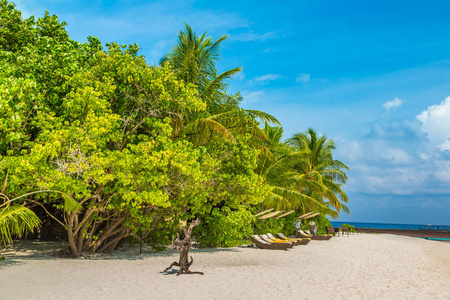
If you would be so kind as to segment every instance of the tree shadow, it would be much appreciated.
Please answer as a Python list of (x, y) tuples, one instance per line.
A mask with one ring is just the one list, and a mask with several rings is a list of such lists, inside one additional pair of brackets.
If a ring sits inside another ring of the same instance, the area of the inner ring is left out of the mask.
[[(56, 255), (58, 251), (68, 246), (67, 242), (62, 242), (34, 240), (14, 240), (13, 244), (0, 248), (0, 252), (5, 258), (5, 260), (0, 262), (0, 266), (8, 266), (20, 264), (28, 260), (40, 260), (63, 259), (73, 259), (71, 258), (63, 258)], [(142, 254), (140, 254), (140, 245), (134, 246), (125, 245), (115, 250), (110, 254), (105, 254), (101, 253), (92, 255), (85, 254), (81, 257), (75, 259), (106, 260), (142, 260), (151, 257), (168, 257), (178, 258), (179, 254), (178, 250), (168, 249), (161, 251), (155, 251), (149, 246), (145, 245), (142, 249)], [(196, 247), (190, 249), (189, 253), (195, 254), (200, 253), (204, 254), (209, 253), (213, 254), (220, 252), (239, 252), (241, 248), (245, 248), (247, 247), (221, 248), (204, 248)]]
[(179, 270), (177, 269), (173, 269), (173, 268), (169, 271), (162, 271), (159, 273), (166, 276), (169, 275), (175, 275), (179, 273)]

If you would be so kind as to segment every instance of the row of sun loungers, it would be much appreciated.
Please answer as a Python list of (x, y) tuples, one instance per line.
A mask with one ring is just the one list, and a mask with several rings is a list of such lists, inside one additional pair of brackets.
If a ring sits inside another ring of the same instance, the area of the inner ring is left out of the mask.
[(313, 240), (328, 240), (332, 238), (332, 236), (331, 234), (323, 235), (313, 235), (309, 232), (308, 231), (298, 230), (297, 233), (300, 238), (310, 238)]
[(327, 240), (331, 239), (332, 235), (312, 235), (311, 233), (300, 230), (297, 232), (300, 238), (289, 238), (285, 236), (281, 233), (276, 234), (276, 237), (269, 233), (264, 235), (251, 235), (251, 241), (259, 248), (265, 249), (280, 250), (286, 250), (293, 247), (297, 245), (305, 245), (312, 240)]
[(276, 237), (269, 233), (264, 235), (255, 235), (251, 236), (252, 242), (259, 248), (265, 249), (280, 250), (286, 250), (293, 247), (297, 245), (304, 245), (308, 243), (312, 239), (308, 238), (289, 238), (280, 233), (277, 234)]

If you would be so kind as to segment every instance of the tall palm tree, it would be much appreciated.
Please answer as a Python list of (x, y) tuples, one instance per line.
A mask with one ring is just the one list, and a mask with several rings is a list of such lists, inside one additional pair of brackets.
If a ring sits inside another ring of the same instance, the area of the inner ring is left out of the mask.
[(212, 106), (216, 102), (222, 97), (226, 96), (226, 90), (228, 86), (226, 80), (230, 79), (235, 74), (241, 71), (240, 67), (231, 69), (219, 74), (216, 68), (216, 63), (219, 59), (220, 55), (219, 50), (221, 42), (228, 38), (228, 36), (223, 36), (213, 43), (211, 37), (206, 37), (206, 32), (199, 37), (189, 25), (185, 24), (185, 31), (180, 31), (178, 35), (178, 40), (173, 50), (160, 60), (160, 64), (168, 63), (173, 66), (180, 79), (187, 83), (192, 83), (196, 85), (199, 91), (200, 98), (206, 102), (208, 106)]
[(344, 204), (349, 200), (341, 188), (347, 178), (343, 170), (349, 168), (342, 163), (333, 159), (332, 152), (335, 148), (333, 140), (327, 140), (326, 136), (318, 137), (314, 130), (310, 129), (305, 133), (299, 133), (285, 143), (281, 143), (282, 127), (272, 127), (266, 124), (265, 131), (271, 142), (270, 148), (274, 155), (275, 159), (265, 159), (260, 165), (260, 171), (265, 177), (268, 183), (272, 186), (272, 190), (262, 202), (262, 205), (268, 208), (285, 209), (294, 209), (304, 212), (313, 209), (336, 218), (341, 210), (348, 213), (348, 209)]
[(189, 25), (185, 24), (185, 31), (180, 31), (177, 42), (172, 51), (161, 59), (160, 64), (169, 63), (181, 79), (187, 83), (195, 84), (199, 92), (199, 96), (207, 105), (206, 111), (196, 112), (183, 116), (184, 121), (175, 123), (174, 136), (187, 138), (196, 144), (203, 144), (216, 136), (234, 141), (234, 136), (248, 134), (252, 136), (250, 142), (256, 148), (267, 151), (262, 145), (263, 141), (268, 141), (267, 136), (259, 126), (261, 122), (280, 124), (276, 118), (266, 113), (255, 110), (245, 110), (238, 108), (242, 98), (240, 94), (231, 95), (227, 94), (227, 81), (242, 68), (234, 68), (219, 74), (216, 67), (216, 63), (220, 57), (219, 50), (220, 44), (229, 36), (222, 36), (215, 42), (204, 33), (199, 37)]
[[(334, 209), (338, 214), (342, 208), (345, 213), (349, 213), (348, 208), (344, 205), (349, 201), (346, 193), (342, 190), (342, 186), (346, 183), (347, 177), (344, 170), (350, 170), (345, 164), (333, 158), (332, 151), (336, 149), (333, 139), (328, 139), (325, 135), (318, 137), (316, 132), (311, 127), (304, 133), (298, 133), (288, 140), (287, 144), (300, 154), (301, 159), (295, 162), (293, 169), (299, 173), (305, 175), (308, 180), (311, 180), (322, 186), (321, 192), (306, 190), (304, 191), (322, 202), (330, 209)], [(327, 212), (335, 216), (329, 209)]]
[(281, 142), (283, 131), (282, 127), (278, 126), (271, 126), (266, 123), (264, 129), (270, 141), (266, 144), (273, 156), (261, 156), (260, 161), (259, 170), (266, 180), (268, 184), (273, 188), (262, 202), (263, 207), (274, 208), (278, 210), (295, 209), (301, 211), (305, 211), (312, 203), (316, 206), (321, 206), (321, 203), (309, 195), (303, 192), (305, 190), (320, 191), (322, 187), (315, 182), (311, 180), (304, 174), (299, 173), (291, 167), (300, 159), (303, 159), (303, 153), (296, 152), (293, 148)]

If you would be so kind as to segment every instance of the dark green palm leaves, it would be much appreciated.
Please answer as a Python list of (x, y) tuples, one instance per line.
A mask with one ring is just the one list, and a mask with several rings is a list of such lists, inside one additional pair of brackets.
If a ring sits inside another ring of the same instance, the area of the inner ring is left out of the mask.
[(198, 89), (199, 96), (207, 105), (206, 110), (192, 113), (183, 116), (183, 122), (174, 129), (174, 137), (184, 137), (197, 145), (205, 143), (217, 137), (233, 141), (237, 135), (244, 135), (249, 134), (251, 137), (250, 142), (256, 148), (267, 151), (261, 144), (269, 139), (259, 126), (260, 122), (279, 124), (275, 117), (263, 112), (254, 110), (244, 110), (239, 107), (242, 98), (239, 93), (232, 95), (227, 94), (228, 80), (242, 68), (235, 68), (219, 74), (216, 68), (216, 63), (220, 56), (219, 49), (220, 45), (228, 36), (223, 36), (214, 42), (210, 37), (206, 37), (206, 32), (199, 37), (190, 26), (185, 24), (185, 31), (180, 31), (177, 42), (172, 51), (161, 60), (160, 64), (169, 63), (180, 79), (187, 83), (195, 84)]
[[(278, 155), (277, 160), (268, 163), (264, 172), (268, 181), (275, 188), (271, 191), (277, 196), (269, 195), (262, 203), (267, 207), (276, 207), (276, 209), (284, 209), (315, 210), (336, 217), (340, 211), (349, 212), (344, 203), (348, 203), (348, 198), (342, 188), (348, 178), (344, 171), (349, 167), (333, 158), (332, 151), (336, 148), (333, 140), (329, 140), (326, 136), (318, 137), (313, 128), (304, 133), (297, 133), (285, 143), (279, 145), (275, 150)], [(276, 135), (273, 127), (265, 130), (270, 136)]]

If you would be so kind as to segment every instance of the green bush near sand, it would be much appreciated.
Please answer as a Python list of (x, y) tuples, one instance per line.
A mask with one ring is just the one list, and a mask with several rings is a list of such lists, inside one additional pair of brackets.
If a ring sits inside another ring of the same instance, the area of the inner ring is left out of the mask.
[(354, 226), (349, 224), (342, 224), (341, 227), (346, 227), (348, 228), (350, 232), (356, 232), (356, 230)]

